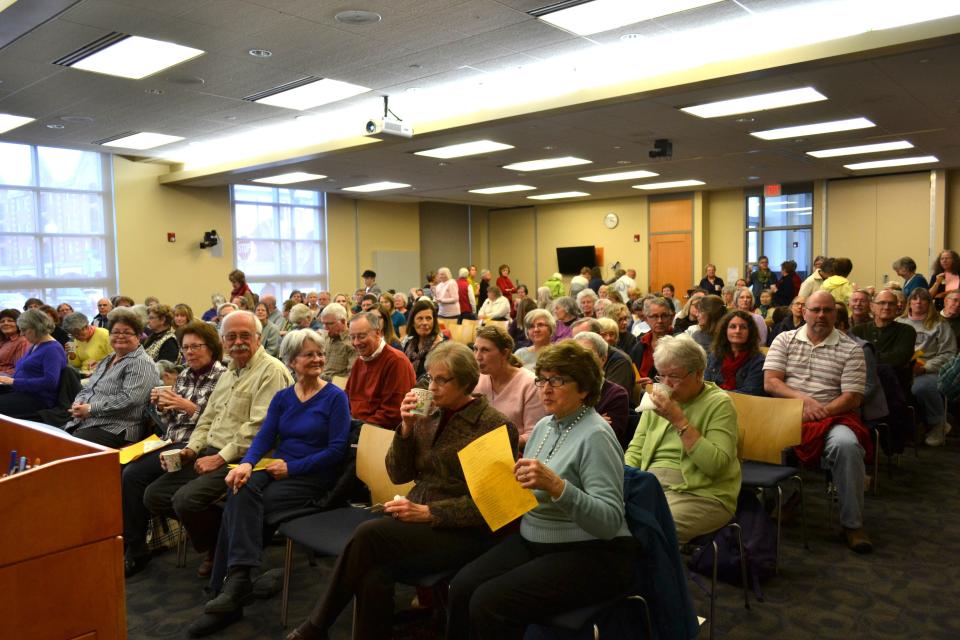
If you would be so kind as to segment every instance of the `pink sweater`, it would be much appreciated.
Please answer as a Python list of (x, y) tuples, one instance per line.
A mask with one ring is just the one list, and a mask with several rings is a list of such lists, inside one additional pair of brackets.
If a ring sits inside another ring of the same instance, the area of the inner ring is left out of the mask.
[(541, 402), (534, 382), (535, 376), (531, 371), (521, 368), (508, 385), (498, 393), (494, 393), (489, 375), (481, 374), (473, 394), (485, 395), (491, 405), (507, 417), (519, 430), (521, 437), (525, 440), (537, 422), (546, 415), (546, 411)]

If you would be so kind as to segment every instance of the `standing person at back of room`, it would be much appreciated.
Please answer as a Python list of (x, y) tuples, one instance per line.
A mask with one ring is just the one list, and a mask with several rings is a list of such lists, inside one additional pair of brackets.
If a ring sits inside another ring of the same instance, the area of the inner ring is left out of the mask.
[(834, 298), (836, 302), (840, 302), (849, 307), (850, 298), (853, 292), (853, 286), (848, 277), (852, 271), (853, 267), (852, 261), (849, 258), (840, 257), (833, 259), (833, 275), (823, 281), (821, 289), (830, 293)]

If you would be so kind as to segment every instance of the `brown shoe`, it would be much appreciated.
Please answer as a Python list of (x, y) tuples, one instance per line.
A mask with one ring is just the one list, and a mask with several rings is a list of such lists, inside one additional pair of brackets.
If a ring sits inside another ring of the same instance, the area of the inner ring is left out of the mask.
[(850, 529), (844, 528), (844, 536), (848, 547), (853, 551), (860, 554), (866, 554), (872, 552), (872, 543), (862, 527), (857, 529)]
[(211, 549), (207, 554), (197, 569), (197, 576), (201, 578), (209, 578), (212, 572), (214, 560), (214, 553)]

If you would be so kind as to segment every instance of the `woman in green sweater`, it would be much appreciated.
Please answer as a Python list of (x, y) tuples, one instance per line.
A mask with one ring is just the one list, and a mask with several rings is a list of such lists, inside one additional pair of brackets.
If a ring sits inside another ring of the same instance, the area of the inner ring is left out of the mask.
[(670, 395), (654, 390), (650, 393), (656, 409), (644, 411), (634, 437), (625, 455), (626, 464), (654, 473), (662, 485), (676, 525), (678, 538), (681, 543), (723, 526), (734, 514), (741, 481), (740, 463), (737, 457), (738, 428), (736, 411), (729, 396), (714, 384), (703, 380), (707, 359), (704, 350), (687, 335), (661, 338), (654, 352), (654, 362), (661, 382), (670, 389)]
[(532, 490), (539, 504), (521, 518), (520, 530), (462, 569), (451, 582), (447, 638), (487, 638), (501, 640), (523, 637), (525, 626), (567, 610), (607, 600), (626, 590), (633, 577), (634, 541), (626, 525), (624, 509), (622, 451), (610, 426), (593, 408), (599, 399), (603, 376), (599, 361), (591, 351), (570, 340), (543, 349), (536, 362), (536, 382), (542, 402), (548, 413), (532, 430), (525, 452), (513, 470), (520, 486)]

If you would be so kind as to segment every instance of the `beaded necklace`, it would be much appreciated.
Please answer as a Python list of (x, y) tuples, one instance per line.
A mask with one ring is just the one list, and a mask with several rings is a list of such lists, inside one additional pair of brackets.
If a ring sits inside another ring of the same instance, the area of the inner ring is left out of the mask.
[[(554, 454), (560, 447), (574, 426), (583, 418), (589, 407), (583, 406), (576, 417), (565, 430), (562, 431), (557, 441), (547, 455), (543, 462), (548, 462)], [(539, 459), (539, 455), (547, 440), (550, 434), (549, 428), (546, 434), (539, 444), (537, 449), (532, 458)]]

